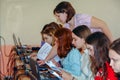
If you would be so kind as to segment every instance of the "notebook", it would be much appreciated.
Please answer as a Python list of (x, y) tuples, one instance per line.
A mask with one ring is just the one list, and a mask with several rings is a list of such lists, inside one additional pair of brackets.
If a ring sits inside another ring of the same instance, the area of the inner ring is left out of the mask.
[(46, 58), (50, 51), (51, 51), (52, 47), (49, 43), (44, 43), (40, 49), (39, 50), (37, 56), (38, 59), (43, 60)]

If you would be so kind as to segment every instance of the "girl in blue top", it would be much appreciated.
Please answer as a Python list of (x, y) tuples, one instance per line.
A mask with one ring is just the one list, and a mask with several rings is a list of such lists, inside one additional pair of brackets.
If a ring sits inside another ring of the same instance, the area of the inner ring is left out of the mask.
[(81, 74), (81, 69), (80, 68), (81, 64), (80, 59), (81, 59), (81, 55), (78, 49), (74, 48), (72, 45), (72, 33), (69, 29), (65, 28), (60, 28), (62, 29), (57, 30), (54, 35), (55, 37), (55, 43), (57, 47), (57, 53), (60, 58), (61, 58), (61, 63), (63, 67), (63, 70), (71, 74), (76, 76), (80, 76)]

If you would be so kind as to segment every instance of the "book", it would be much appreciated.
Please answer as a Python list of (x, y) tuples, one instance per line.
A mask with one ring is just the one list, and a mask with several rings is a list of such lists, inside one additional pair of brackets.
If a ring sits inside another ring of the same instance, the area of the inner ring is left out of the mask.
[[(43, 60), (46, 58), (50, 51), (51, 51), (52, 47), (51, 45), (45, 42), (41, 47), (38, 52), (37, 57), (38, 59)], [(48, 62), (44, 62), (52, 69), (48, 69), (49, 72), (61, 80), (63, 80), (62, 77), (55, 71), (61, 72), (59, 67), (58, 67), (51, 61), (46, 61)]]
[[(48, 69), (49, 72), (58, 78), (59, 78), (59, 80), (63, 80), (63, 78), (58, 73), (61, 73), (61, 70), (60, 69), (62, 68), (58, 67), (52, 61), (47, 61), (47, 62), (45, 62), (51, 69)], [(56, 72), (56, 71), (58, 71)], [(57, 73), (57, 72), (59, 72)]]
[(50, 51), (51, 51), (52, 47), (50, 44), (45, 42), (41, 47), (38, 52), (37, 57), (38, 59), (43, 60), (46, 58)]
[(61, 72), (60, 68), (61, 70), (61, 68), (56, 66), (52, 61), (46, 61), (48, 62), (44, 62), (53, 70), (59, 72)]

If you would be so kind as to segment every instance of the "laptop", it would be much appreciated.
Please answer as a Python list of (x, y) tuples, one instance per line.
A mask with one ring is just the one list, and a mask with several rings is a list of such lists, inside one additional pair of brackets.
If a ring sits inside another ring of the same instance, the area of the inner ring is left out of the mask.
[(19, 44), (18, 46), (18, 42), (14, 33), (13, 34), (13, 41), (16, 48), (18, 48)]
[(33, 75), (39, 80), (41, 80), (39, 74), (39, 70), (38, 72), (36, 61), (34, 61), (34, 60), (30, 58), (30, 64), (29, 62), (31, 70)]

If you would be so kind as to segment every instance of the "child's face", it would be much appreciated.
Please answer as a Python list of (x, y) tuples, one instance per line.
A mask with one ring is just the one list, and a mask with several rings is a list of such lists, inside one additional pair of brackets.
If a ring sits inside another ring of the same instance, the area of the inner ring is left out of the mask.
[(110, 49), (109, 52), (110, 64), (112, 67), (114, 71), (114, 72), (119, 73), (120, 71), (120, 55), (115, 52), (114, 50)]
[(43, 40), (51, 45), (52, 45), (53, 39), (53, 37), (46, 34), (41, 35), (43, 36)]
[(72, 32), (72, 37), (73, 39), (72, 44), (78, 49), (83, 48), (85, 44), (85, 40), (84, 39), (77, 36), (73, 33)]
[(67, 18), (67, 14), (65, 13), (55, 13), (55, 16), (57, 20), (58, 21), (63, 24), (66, 23)]

